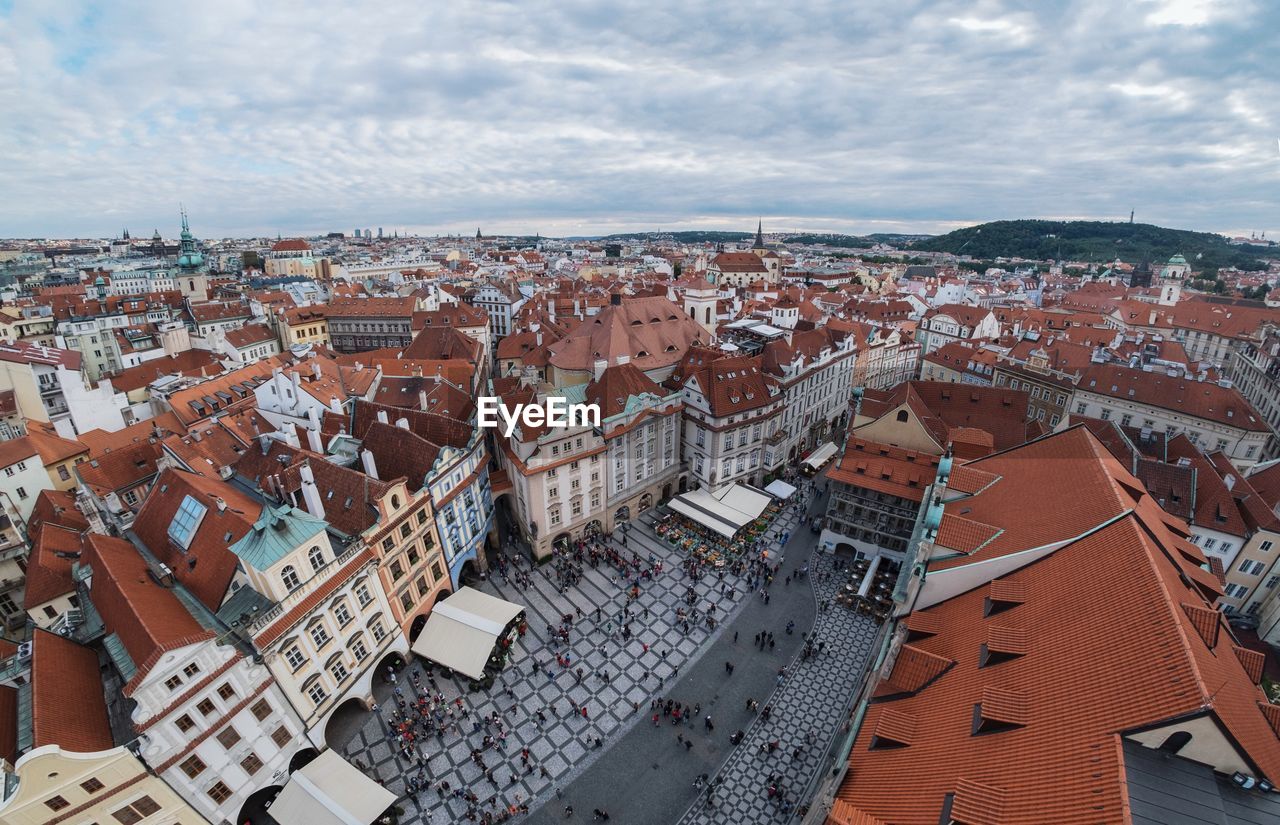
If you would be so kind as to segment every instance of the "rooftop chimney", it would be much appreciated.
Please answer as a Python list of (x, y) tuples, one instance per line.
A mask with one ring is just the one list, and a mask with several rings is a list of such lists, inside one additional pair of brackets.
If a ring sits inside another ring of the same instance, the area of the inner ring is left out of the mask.
[(395, 426), (402, 429), (409, 430), (410, 428), (408, 419), (405, 417), (401, 417), (396, 420)]
[(312, 359), (312, 370), (313, 374), (316, 379), (320, 379), (322, 376), (322, 370), (319, 361), (316, 359)]
[(300, 466), (301, 488), (307, 511), (313, 516), (321, 519), (326, 518), (319, 489), (315, 481), (309, 462), (305, 462)]
[(596, 359), (593, 363), (593, 374), (596, 381), (600, 380), (604, 372), (608, 366), (607, 360), (603, 359)]
[(428, 411), (428, 396), (426, 390), (419, 390), (419, 400), (420, 408), (423, 412)]
[(389, 423), (387, 412), (384, 410), (377, 410), (377, 422), (385, 424)]
[(365, 474), (374, 479), (379, 479), (374, 454), (367, 448), (361, 450), (361, 458)]
[(336, 396), (331, 395), (329, 406), (330, 411), (336, 414), (341, 415), (343, 411), (342, 404)]

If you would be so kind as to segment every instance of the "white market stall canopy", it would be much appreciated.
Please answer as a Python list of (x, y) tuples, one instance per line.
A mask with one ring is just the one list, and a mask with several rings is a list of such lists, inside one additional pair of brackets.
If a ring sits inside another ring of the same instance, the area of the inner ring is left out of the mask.
[(715, 494), (710, 494), (703, 490), (695, 490), (680, 495), (667, 502), (670, 508), (728, 538), (733, 537), (739, 529), (757, 519), (771, 501), (770, 497), (761, 491), (745, 485), (736, 483)]
[(824, 466), (836, 453), (838, 448), (833, 442), (826, 442), (816, 449), (805, 459), (803, 463), (813, 469), (816, 470)]
[(379, 785), (330, 749), (323, 752), (304, 767), (294, 773), (269, 808), (269, 815), (281, 825), (370, 825), (396, 801), (396, 795)]
[(783, 500), (787, 499), (795, 493), (797, 488), (780, 479), (776, 479), (766, 486), (764, 491), (777, 498)]
[(412, 652), (474, 679), (482, 679), (487, 661), (497, 641), (509, 623), (523, 611), (523, 607), (468, 587), (462, 587), (445, 601), (436, 603), (420, 634), (412, 646)]

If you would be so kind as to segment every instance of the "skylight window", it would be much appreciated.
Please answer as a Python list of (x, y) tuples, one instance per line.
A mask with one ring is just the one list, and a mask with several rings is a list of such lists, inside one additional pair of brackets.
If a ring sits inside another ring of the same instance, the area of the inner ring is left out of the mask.
[(168, 536), (184, 550), (189, 549), (191, 541), (203, 518), (207, 511), (207, 507), (188, 494), (184, 498), (167, 531)]

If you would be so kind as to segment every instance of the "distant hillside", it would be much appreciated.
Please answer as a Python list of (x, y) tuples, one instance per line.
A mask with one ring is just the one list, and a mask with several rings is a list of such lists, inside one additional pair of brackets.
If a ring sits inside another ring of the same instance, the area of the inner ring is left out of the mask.
[(903, 247), (914, 241), (927, 238), (930, 236), (915, 234), (911, 235), (886, 233), (879, 233), (866, 236), (856, 236), (832, 233), (814, 234), (814, 233), (789, 236), (784, 239), (784, 243), (806, 245), (824, 245), (832, 247), (866, 249), (881, 243)]
[(1280, 250), (1254, 246), (1240, 247), (1231, 245), (1220, 235), (1123, 222), (1017, 220), (991, 222), (914, 242), (910, 249), (968, 255), (977, 258), (1013, 257), (1108, 262), (1118, 258), (1131, 264), (1146, 260), (1160, 265), (1179, 252), (1196, 268), (1236, 266), (1250, 271), (1267, 268), (1258, 256), (1280, 257)]
[(754, 239), (754, 233), (744, 232), (692, 230), (688, 231), (664, 232), (651, 231), (628, 233), (621, 233), (592, 238), (599, 241), (650, 240), (671, 239), (678, 243), (691, 244), (704, 243), (739, 242)]

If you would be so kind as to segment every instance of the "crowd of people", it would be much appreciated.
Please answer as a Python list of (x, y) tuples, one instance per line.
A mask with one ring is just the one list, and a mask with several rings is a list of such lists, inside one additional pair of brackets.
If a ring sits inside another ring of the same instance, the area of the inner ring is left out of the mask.
[[(629, 538), (625, 523), (616, 535), (601, 534), (556, 544), (549, 561), (537, 567), (511, 543), (490, 557), (490, 575), (520, 592), (535, 588), (535, 576), (541, 576), (562, 596), (582, 583), (589, 569), (603, 574), (619, 595), (611, 606), (585, 611), (576, 606), (545, 627), (547, 648), (528, 653), (528, 674), (564, 683), (566, 692), (577, 684), (608, 685), (616, 675), (606, 666), (590, 667), (574, 654), (574, 644), (586, 637), (595, 645), (639, 646), (629, 652), (644, 661), (646, 689), (658, 689), (679, 672), (674, 661), (664, 670), (670, 648), (652, 649), (633, 625), (638, 618), (649, 619), (654, 602), (640, 597), (646, 587), (667, 573), (679, 574), (682, 581), (665, 585), (682, 597), (666, 620), (683, 636), (700, 629), (710, 634), (730, 611), (740, 592), (757, 594), (765, 605), (782, 571), (779, 551), (790, 535), (769, 535), (768, 522), (789, 508), (803, 514), (814, 491), (810, 483), (797, 478), (798, 493), (788, 502), (772, 505), (762, 524), (748, 535), (734, 557), (704, 552), (686, 552), (677, 570), (671, 571), (645, 547), (646, 539)], [(507, 736), (526, 716), (541, 729), (557, 716), (589, 721), (593, 711), (570, 696), (533, 708), (517, 702), (510, 686), (489, 693), (505, 707), (478, 715), (462, 697), (446, 699), (429, 662), (408, 667), (406, 682), (393, 668), (384, 678), (393, 686), (387, 710), (374, 706), (389, 740), (401, 758), (405, 796), (418, 798), (433, 791), (440, 800), (456, 799), (464, 802), (467, 822), (494, 825), (528, 813), (529, 801), (513, 788), (528, 774), (554, 779), (527, 747), (515, 751)], [(648, 707), (652, 725), (677, 727), (677, 745), (686, 751), (693, 749), (695, 728), (701, 726), (704, 736), (714, 736), (715, 723), (700, 702), (654, 694)], [(458, 787), (445, 778), (432, 780), (431, 759), (460, 739), (466, 739), (480, 776), (467, 787)], [(762, 653), (776, 648), (775, 633), (793, 634), (794, 621), (758, 632), (753, 643)], [(765, 789), (780, 811), (794, 808), (794, 795), (776, 777)], [(748, 699), (744, 710), (768, 725), (773, 706)], [(694, 782), (712, 806), (719, 781), (702, 774)], [(806, 635), (801, 661), (822, 655), (826, 643)], [(783, 587), (807, 576), (807, 564), (783, 577)], [(747, 736), (740, 727), (727, 737), (737, 747)], [(588, 747), (602, 747), (602, 737), (587, 735)], [(808, 743), (787, 747), (794, 760)], [(608, 811), (593, 809), (594, 820), (609, 820)], [(777, 684), (789, 677), (785, 665), (778, 670)], [(725, 676), (733, 677), (735, 663), (726, 661)], [(776, 739), (766, 756), (783, 747)], [(632, 702), (633, 712), (639, 712), (643, 704)]]

